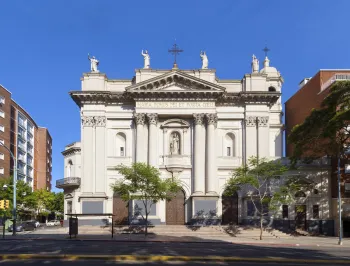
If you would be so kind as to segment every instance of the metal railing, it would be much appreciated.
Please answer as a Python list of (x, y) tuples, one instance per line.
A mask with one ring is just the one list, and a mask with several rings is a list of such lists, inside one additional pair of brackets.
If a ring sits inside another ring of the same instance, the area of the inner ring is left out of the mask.
[(321, 92), (333, 84), (334, 82), (339, 81), (346, 80), (350, 80), (350, 74), (348, 73), (338, 73), (336, 74), (335, 74), (321, 86)]
[(56, 187), (60, 187), (73, 186), (80, 186), (81, 182), (81, 178), (79, 177), (70, 177), (66, 178), (60, 179), (56, 181)]

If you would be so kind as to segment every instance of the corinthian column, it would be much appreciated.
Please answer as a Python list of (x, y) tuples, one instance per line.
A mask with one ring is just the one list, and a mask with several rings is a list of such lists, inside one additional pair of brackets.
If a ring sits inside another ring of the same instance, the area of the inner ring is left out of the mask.
[(148, 157), (148, 161), (149, 165), (156, 166), (158, 166), (159, 162), (158, 164), (157, 151), (158, 151), (157, 144), (157, 135), (158, 133), (157, 128), (158, 118), (158, 114), (154, 113), (150, 113), (152, 114), (147, 114), (147, 116), (149, 124), (149, 138)]
[(146, 160), (144, 150), (144, 144), (143, 140), (144, 132), (145, 114), (141, 113), (136, 113), (134, 114), (136, 125), (136, 162), (144, 162), (145, 164)]
[(206, 193), (208, 194), (217, 195), (217, 189), (216, 185), (217, 181), (216, 152), (215, 143), (215, 130), (217, 122), (217, 114), (208, 114), (206, 115), (207, 121), (207, 140), (206, 163), (206, 171), (207, 175), (206, 182)]
[(203, 123), (204, 118), (204, 114), (194, 114), (195, 133), (194, 140), (194, 190), (193, 188), (194, 194), (204, 194), (205, 188), (205, 133)]

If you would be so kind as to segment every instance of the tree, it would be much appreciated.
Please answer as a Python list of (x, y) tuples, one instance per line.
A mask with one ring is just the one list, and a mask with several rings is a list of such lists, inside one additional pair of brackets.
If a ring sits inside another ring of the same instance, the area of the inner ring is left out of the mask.
[[(29, 200), (28, 202), (28, 197), (32, 194), (32, 190), (30, 186), (22, 180), (18, 180), (16, 186), (16, 195), (17, 207), (16, 209), (19, 214), (25, 209), (31, 207)], [(10, 217), (12, 215), (13, 203), (13, 179), (14, 178), (10, 177), (6, 179), (0, 179), (0, 199), (9, 200), (10, 204), (10, 208), (7, 210), (2, 212), (2, 214), (6, 214), (7, 217)], [(6, 188), (4, 188), (4, 185), (6, 185)]]
[(44, 189), (40, 189), (35, 191), (29, 196), (25, 199), (30, 203), (32, 208), (35, 209), (35, 214), (38, 215), (42, 214), (43, 215), (47, 215), (49, 210), (53, 209), (54, 199), (54, 194)]
[(312, 159), (327, 156), (338, 158), (343, 155), (348, 147), (350, 132), (349, 124), (350, 118), (350, 97), (349, 93), (350, 89), (350, 81), (338, 81), (331, 86), (329, 94), (324, 99), (321, 104), (321, 108), (312, 110), (309, 116), (305, 119), (303, 123), (295, 126), (288, 137), (288, 139), (294, 146), (294, 150), (292, 160), (294, 164), (301, 158), (308, 158)]
[(52, 207), (51, 211), (58, 212), (62, 214), (64, 213), (64, 194), (63, 192), (53, 193), (52, 191), (53, 196), (53, 200)]
[(126, 202), (134, 200), (138, 200), (142, 202), (143, 208), (144, 211), (138, 209), (136, 214), (141, 215), (145, 225), (145, 236), (147, 233), (148, 217), (152, 207), (156, 203), (161, 200), (170, 200), (173, 196), (180, 188), (178, 181), (172, 178), (164, 179), (160, 178), (160, 173), (158, 169), (144, 163), (135, 163), (130, 167), (121, 165), (116, 168), (124, 178), (111, 185), (112, 190), (120, 196)]
[(226, 185), (225, 194), (227, 196), (231, 195), (239, 190), (244, 190), (244, 191), (250, 199), (253, 206), (254, 206), (255, 212), (260, 219), (260, 240), (262, 240), (263, 228), (263, 217), (271, 212), (275, 212), (280, 209), (282, 204), (287, 204), (293, 200), (294, 192), (298, 190), (298, 186), (297, 182), (284, 180), (282, 177), (288, 169), (288, 168), (282, 165), (281, 162), (269, 161), (265, 158), (258, 159), (257, 157), (251, 157), (246, 165), (235, 169), (232, 176), (228, 181)]

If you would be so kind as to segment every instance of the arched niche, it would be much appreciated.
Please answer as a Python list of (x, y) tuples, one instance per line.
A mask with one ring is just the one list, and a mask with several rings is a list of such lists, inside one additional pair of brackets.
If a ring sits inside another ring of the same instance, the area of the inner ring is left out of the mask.
[(116, 152), (116, 156), (121, 157), (125, 157), (126, 155), (126, 135), (122, 132), (120, 132), (116, 134), (116, 142), (115, 140), (116, 146), (115, 144)]
[(276, 88), (273, 86), (269, 86), (268, 91), (271, 92), (276, 92)]
[(236, 155), (236, 139), (235, 135), (231, 132), (228, 132), (230, 133), (225, 134), (224, 139), (224, 143), (223, 156), (231, 157), (235, 157)]
[(183, 136), (181, 132), (181, 131), (174, 129), (176, 130), (173, 130), (169, 131), (169, 140), (168, 144), (169, 154), (172, 155), (179, 155), (183, 154), (182, 141), (183, 143)]
[[(184, 144), (186, 140), (186, 135), (190, 127), (190, 123), (188, 121), (181, 119), (177, 118), (173, 118), (165, 121), (160, 125), (161, 129), (163, 129), (163, 154), (167, 156), (168, 155), (183, 155), (186, 153)], [(177, 138), (174, 138), (176, 134)], [(173, 148), (171, 147), (175, 147), (175, 149)]]
[(68, 178), (72, 176), (73, 164), (72, 160), (68, 160), (67, 167), (66, 172), (67, 170), (66, 175), (67, 179)]

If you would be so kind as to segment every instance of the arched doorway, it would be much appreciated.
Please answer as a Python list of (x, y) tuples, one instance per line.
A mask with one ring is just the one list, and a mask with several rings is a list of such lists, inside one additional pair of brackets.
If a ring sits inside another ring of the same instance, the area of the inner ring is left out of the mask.
[(233, 195), (229, 196), (222, 196), (222, 224), (230, 224), (230, 223), (234, 224), (238, 224), (238, 194), (235, 192)]
[(123, 200), (122, 199), (119, 194), (115, 194), (113, 197), (113, 219), (115, 224), (123, 225), (128, 224), (128, 203)]
[(185, 196), (184, 192), (181, 190), (176, 193), (176, 195), (168, 202), (166, 202), (166, 224), (169, 225), (184, 225), (185, 223)]

